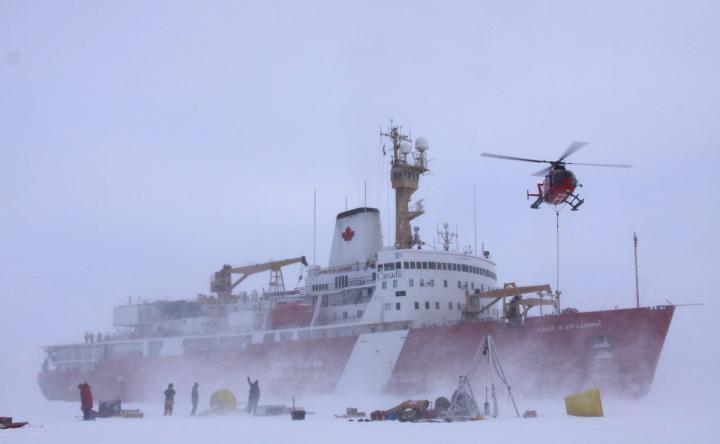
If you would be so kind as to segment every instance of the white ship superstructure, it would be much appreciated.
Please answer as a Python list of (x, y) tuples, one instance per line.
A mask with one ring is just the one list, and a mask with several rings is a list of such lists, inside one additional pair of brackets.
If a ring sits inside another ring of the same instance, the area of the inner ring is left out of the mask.
[[(488, 258), (442, 250), (379, 248), (381, 238), (379, 212), (373, 208), (357, 208), (338, 215), (333, 242), (329, 268), (310, 268), (307, 276), (309, 287), (315, 300), (315, 310), (311, 325), (334, 325), (354, 323), (376, 324), (395, 323), (411, 328), (433, 325), (444, 325), (460, 321), (468, 292), (482, 291), (496, 287), (495, 264)], [(497, 308), (482, 315), (489, 317), (498, 317)]]

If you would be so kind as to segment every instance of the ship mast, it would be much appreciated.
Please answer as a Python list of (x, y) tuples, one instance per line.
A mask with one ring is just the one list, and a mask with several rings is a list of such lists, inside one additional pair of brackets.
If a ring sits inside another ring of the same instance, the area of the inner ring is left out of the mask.
[(636, 295), (636, 308), (640, 308), (639, 282), (638, 275), (638, 263), (637, 254), (638, 240), (635, 231), (633, 236), (634, 252), (635, 273)]
[(395, 248), (402, 249), (410, 249), (414, 245), (410, 222), (425, 212), (421, 201), (410, 207), (411, 197), (418, 188), (420, 175), (428, 172), (426, 152), (429, 147), (427, 139), (420, 137), (416, 140), (414, 148), (410, 137), (400, 132), (401, 126), (395, 126), (391, 121), (388, 131), (381, 132), (381, 136), (390, 138), (393, 147), (391, 165), (391, 180), (392, 186), (395, 191), (396, 210), (395, 215)]

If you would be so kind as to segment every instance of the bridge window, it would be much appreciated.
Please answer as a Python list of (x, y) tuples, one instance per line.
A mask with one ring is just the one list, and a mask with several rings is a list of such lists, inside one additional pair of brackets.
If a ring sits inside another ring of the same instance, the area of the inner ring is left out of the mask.
[(401, 269), (401, 262), (396, 262), (395, 264), (395, 268), (399, 270)]
[(382, 272), (383, 270), (383, 264), (378, 264), (377, 268), (378, 270), (378, 272)]
[(410, 269), (415, 269), (416, 267), (415, 263), (416, 262), (412, 261), (408, 264), (410, 264)]
[(436, 269), (436, 263), (434, 262), (429, 262), (429, 269), (433, 270)]
[(335, 288), (344, 288), (348, 286), (348, 277), (347, 275), (344, 275), (340, 276), (336, 276), (335, 279)]
[(406, 260), (403, 264), (403, 268), (406, 269), (410, 268), (409, 267), (409, 264)]
[(422, 262), (422, 268), (424, 269), (428, 269), (428, 263), (426, 262)]
[(384, 266), (385, 271), (393, 271), (395, 268), (395, 264), (393, 263), (385, 263)]

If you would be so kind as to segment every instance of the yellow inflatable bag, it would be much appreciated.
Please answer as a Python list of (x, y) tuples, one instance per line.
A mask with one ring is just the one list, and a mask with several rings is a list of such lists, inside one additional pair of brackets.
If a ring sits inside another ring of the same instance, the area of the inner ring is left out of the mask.
[(587, 391), (567, 396), (565, 399), (566, 410), (568, 415), (586, 417), (603, 417), (603, 411), (599, 389), (592, 389)]

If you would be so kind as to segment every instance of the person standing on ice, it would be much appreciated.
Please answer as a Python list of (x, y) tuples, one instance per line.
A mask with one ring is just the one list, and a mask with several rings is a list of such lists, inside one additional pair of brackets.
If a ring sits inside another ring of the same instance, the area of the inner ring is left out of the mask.
[(93, 407), (93, 400), (92, 393), (90, 385), (86, 382), (77, 385), (80, 390), (81, 405), (81, 409), (83, 413), (83, 420), (91, 420), (90, 413)]
[(199, 399), (198, 388), (199, 386), (197, 382), (195, 382), (192, 387), (191, 395), (192, 407), (191, 416), (195, 416), (198, 403)]
[(248, 414), (256, 414), (259, 399), (260, 395), (259, 381), (255, 380), (253, 383), (248, 376), (247, 380), (250, 387), (248, 401)]
[(173, 387), (173, 383), (169, 383), (168, 388), (164, 392), (165, 399), (164, 408), (164, 416), (172, 416), (174, 404), (174, 397), (176, 392)]

